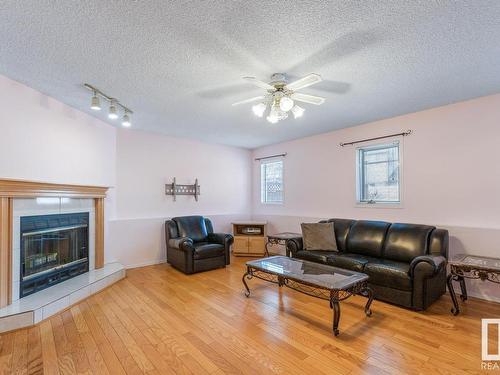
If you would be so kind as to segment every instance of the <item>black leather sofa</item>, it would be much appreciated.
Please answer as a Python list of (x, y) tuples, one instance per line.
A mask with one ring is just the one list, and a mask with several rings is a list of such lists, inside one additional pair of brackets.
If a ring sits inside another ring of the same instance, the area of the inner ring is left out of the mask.
[(293, 257), (331, 265), (365, 273), (369, 275), (369, 285), (373, 289), (375, 298), (398, 305), (417, 310), (424, 310), (446, 292), (446, 270), (449, 238), (448, 231), (425, 225), (394, 223), (375, 221), (340, 219), (330, 219), (322, 222), (333, 222), (338, 252), (322, 251), (308, 251), (303, 249), (303, 244), (301, 239), (287, 241), (287, 249)]
[(229, 234), (219, 233), (214, 233), (212, 224), (210, 220), (201, 216), (186, 216), (182, 217), (176, 217), (165, 222), (165, 227), (167, 254), (167, 262), (177, 269), (187, 274), (209, 270), (224, 267), (230, 264), (230, 247), (234, 240), (233, 236)]

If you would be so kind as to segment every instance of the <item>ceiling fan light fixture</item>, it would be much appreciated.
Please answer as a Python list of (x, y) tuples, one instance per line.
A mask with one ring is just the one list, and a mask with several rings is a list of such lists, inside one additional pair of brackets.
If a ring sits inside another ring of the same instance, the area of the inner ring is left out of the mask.
[(294, 105), (291, 110), (293, 114), (295, 119), (302, 117), (305, 111), (305, 109), (297, 105)]
[(280, 101), (279, 105), (281, 110), (286, 112), (290, 111), (293, 107), (294, 105), (294, 101), (290, 98), (286, 96), (285, 96), (281, 98)]
[(262, 118), (268, 107), (271, 109), (266, 117), (267, 121), (273, 124), (285, 119), (291, 114), (297, 119), (303, 116), (305, 109), (295, 104), (298, 102), (312, 104), (317, 106), (322, 104), (326, 101), (324, 97), (297, 92), (297, 90), (313, 85), (322, 81), (321, 76), (317, 74), (312, 73), (304, 77), (293, 82), (289, 83), (286, 74), (282, 73), (276, 73), (271, 76), (271, 82), (267, 83), (259, 80), (254, 77), (242, 77), (248, 82), (266, 91), (263, 95), (239, 101), (232, 104), (234, 106), (247, 103), (255, 102), (259, 103), (252, 106), (252, 110), (255, 115)]
[(276, 116), (268, 115), (266, 119), (267, 119), (267, 121), (273, 124), (277, 123), (279, 120)]
[(273, 124), (278, 123), (276, 122), (280, 121), (279, 107), (274, 104), (271, 107), (271, 109), (269, 114), (267, 117), (267, 121)]
[(264, 103), (259, 103), (251, 107), (254, 114), (258, 117), (263, 117), (263, 115), (267, 108), (267, 105)]

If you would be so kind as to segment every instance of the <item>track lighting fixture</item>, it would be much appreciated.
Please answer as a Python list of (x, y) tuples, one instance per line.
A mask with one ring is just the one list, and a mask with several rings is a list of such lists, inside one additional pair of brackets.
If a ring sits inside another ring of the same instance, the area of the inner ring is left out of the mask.
[(101, 98), (105, 100), (110, 103), (109, 107), (108, 116), (109, 119), (114, 120), (119, 117), (118, 109), (121, 108), (124, 114), (122, 120), (122, 125), (125, 127), (131, 127), (131, 122), (130, 117), (134, 112), (129, 108), (120, 103), (119, 100), (105, 94), (100, 90), (93, 86), (89, 84), (85, 83), (84, 85), (88, 90), (92, 91), (93, 95), (91, 99), (91, 104), (90, 108), (97, 111), (101, 110), (101, 106), (100, 101)]
[(100, 101), (99, 96), (98, 98), (97, 93), (94, 89), (93, 95), (91, 99), (91, 106), (90, 108), (97, 111), (101, 110)]
[(131, 125), (130, 117), (129, 116), (127, 111), (125, 111), (125, 115), (124, 113), (122, 120), (122, 125), (125, 127), (130, 127)]
[(112, 100), (109, 109), (108, 118), (114, 120), (118, 118), (118, 116), (115, 104), (114, 105), (114, 100)]

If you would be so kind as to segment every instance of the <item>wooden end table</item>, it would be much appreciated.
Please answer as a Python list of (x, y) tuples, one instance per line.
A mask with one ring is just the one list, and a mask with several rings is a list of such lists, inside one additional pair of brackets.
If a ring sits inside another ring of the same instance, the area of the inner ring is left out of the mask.
[(495, 283), (500, 284), (500, 259), (498, 258), (461, 254), (456, 256), (453, 260), (449, 261), (450, 267), (450, 273), (447, 279), (447, 283), (449, 291), (453, 304), (451, 311), (453, 315), (458, 315), (460, 311), (458, 300), (453, 285), (453, 281), (459, 282), (461, 290), (460, 298), (465, 302), (467, 299), (467, 293), (465, 279), (479, 279), (483, 281), (489, 281)]

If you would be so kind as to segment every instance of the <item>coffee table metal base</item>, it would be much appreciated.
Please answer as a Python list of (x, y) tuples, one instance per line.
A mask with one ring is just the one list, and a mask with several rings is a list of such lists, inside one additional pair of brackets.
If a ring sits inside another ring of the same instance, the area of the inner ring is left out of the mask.
[(362, 295), (368, 298), (364, 309), (365, 315), (369, 317), (372, 315), (371, 306), (374, 297), (373, 293), (366, 280), (355, 284), (347, 289), (328, 289), (320, 287), (316, 285), (307, 283), (303, 281), (298, 281), (249, 267), (247, 267), (247, 272), (243, 275), (242, 279), (245, 289), (245, 296), (250, 297), (250, 290), (246, 281), (255, 277), (276, 284), (280, 287), (285, 286), (305, 294), (322, 299), (328, 300), (333, 311), (333, 332), (335, 336), (339, 336), (339, 324), (341, 312), (340, 307), (340, 302), (355, 294)]

